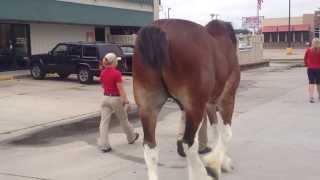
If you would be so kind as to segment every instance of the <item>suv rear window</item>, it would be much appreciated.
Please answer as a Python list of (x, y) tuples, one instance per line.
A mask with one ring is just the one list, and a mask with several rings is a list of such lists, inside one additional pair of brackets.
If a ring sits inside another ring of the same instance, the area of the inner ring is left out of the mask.
[(117, 56), (122, 57), (123, 57), (123, 54), (121, 48), (117, 45), (102, 45), (104, 46), (100, 46), (99, 49), (99, 55), (100, 57), (98, 58), (102, 59), (106, 54), (111, 52), (116, 54)]
[(70, 56), (74, 56), (79, 57), (81, 56), (81, 46), (76, 45), (72, 45), (71, 47), (70, 45), (70, 53), (69, 51)]
[(89, 47), (91, 46), (87, 47), (84, 47), (83, 50), (83, 57), (90, 58), (96, 58), (97, 56), (97, 51), (96, 47), (91, 47), (93, 46)]

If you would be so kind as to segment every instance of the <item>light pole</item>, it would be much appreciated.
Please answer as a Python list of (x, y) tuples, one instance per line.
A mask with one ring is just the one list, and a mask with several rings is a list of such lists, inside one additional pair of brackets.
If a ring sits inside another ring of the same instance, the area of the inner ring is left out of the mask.
[(289, 13), (288, 28), (288, 48), (291, 48), (291, 0), (289, 0)]
[(214, 18), (214, 16), (217, 21), (219, 14), (212, 13), (211, 15), (210, 13), (211, 20), (215, 19)]
[(287, 54), (290, 55), (293, 53), (293, 50), (291, 46), (292, 45), (291, 42), (292, 37), (291, 28), (291, 0), (289, 0), (289, 10), (288, 25), (288, 43)]
[(168, 18), (169, 20), (170, 18), (170, 12), (171, 8), (168, 8), (167, 14)]

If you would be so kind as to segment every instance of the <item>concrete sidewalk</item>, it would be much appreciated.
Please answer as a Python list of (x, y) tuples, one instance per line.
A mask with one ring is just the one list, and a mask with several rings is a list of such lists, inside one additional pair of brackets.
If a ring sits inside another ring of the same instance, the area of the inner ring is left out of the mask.
[[(75, 76), (71, 76), (68, 80), (61, 81), (56, 78), (47, 78), (44, 80), (34, 80), (30, 77), (4, 81), (0, 81), (0, 140), (26, 133), (39, 130), (39, 129), (46, 128), (72, 122), (80, 121), (86, 119), (100, 116), (100, 103), (103, 96), (101, 86), (97, 81), (91, 85), (85, 85), (79, 84)], [(134, 102), (132, 92), (131, 77), (125, 77), (124, 84), (129, 96), (130, 102)]]

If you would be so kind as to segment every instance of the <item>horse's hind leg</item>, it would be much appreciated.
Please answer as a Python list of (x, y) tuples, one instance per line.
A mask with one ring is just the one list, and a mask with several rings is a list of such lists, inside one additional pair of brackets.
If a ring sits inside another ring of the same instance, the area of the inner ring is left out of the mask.
[(232, 131), (231, 127), (232, 117), (234, 109), (235, 101), (235, 94), (227, 94), (222, 98), (221, 103), (221, 109), (220, 114), (222, 118), (223, 122), (222, 126), (221, 127), (221, 132), (222, 142), (224, 146), (224, 152), (225, 150), (222, 166), (222, 170), (228, 172), (234, 169), (233, 168), (233, 167), (231, 159), (227, 154), (227, 147), (231, 140), (232, 136)]
[(144, 136), (144, 140), (143, 144), (144, 148), (144, 156), (145, 160), (148, 170), (148, 174), (149, 180), (158, 180), (157, 163), (158, 165), (158, 149), (156, 143), (155, 136), (156, 120), (162, 106), (165, 102), (167, 98), (167, 95), (163, 88), (160, 85), (155, 88), (150, 89), (146, 89), (142, 86), (137, 87), (138, 82), (135, 85), (135, 98), (139, 108), (139, 113), (141, 120), (143, 128)]
[(191, 109), (193, 110), (186, 110), (186, 125), (184, 137), (183, 139), (184, 143), (184, 148), (186, 151), (186, 156), (188, 163), (189, 180), (207, 180), (210, 178), (209, 177), (206, 172), (205, 167), (199, 156), (198, 151), (199, 144), (198, 144), (196, 135), (200, 125), (202, 121), (202, 117), (204, 108), (200, 107), (195, 107)]
[(210, 121), (213, 135), (212, 145), (213, 149), (209, 154), (203, 157), (204, 162), (207, 169), (208, 173), (209, 174), (217, 179), (219, 179), (219, 178), (221, 174), (221, 167), (223, 163), (224, 154), (223, 151), (224, 151), (222, 141), (221, 133), (219, 127), (219, 123), (217, 115), (217, 107), (216, 103), (210, 102), (212, 103), (208, 103), (206, 108), (209, 120)]
[(227, 154), (227, 147), (231, 140), (232, 136), (232, 131), (231, 127), (232, 119), (234, 111), (235, 101), (236, 92), (239, 85), (240, 79), (240, 69), (236, 67), (232, 73), (227, 82), (223, 93), (220, 101), (220, 105), (221, 109), (219, 112), (223, 121), (223, 124), (221, 128), (222, 140), (222, 142), (224, 146), (224, 150), (225, 152), (222, 166), (222, 170), (228, 172), (234, 169), (233, 168), (233, 167), (231, 159)]

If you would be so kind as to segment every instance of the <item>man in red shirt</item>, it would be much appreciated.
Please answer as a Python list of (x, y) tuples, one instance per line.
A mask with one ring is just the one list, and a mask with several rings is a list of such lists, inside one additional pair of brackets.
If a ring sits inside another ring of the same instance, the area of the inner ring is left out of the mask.
[(109, 141), (108, 135), (109, 125), (112, 113), (114, 112), (116, 116), (119, 120), (122, 128), (127, 137), (128, 143), (132, 144), (139, 138), (139, 134), (135, 132), (131, 124), (129, 123), (127, 113), (125, 110), (125, 105), (129, 103), (127, 96), (122, 84), (122, 77), (121, 73), (116, 69), (117, 65), (117, 61), (122, 59), (118, 57), (113, 53), (108, 53), (103, 60), (103, 64), (104, 68), (100, 75), (100, 79), (102, 86), (104, 90), (104, 96), (101, 108), (102, 108), (101, 113), (101, 119), (99, 129), (99, 133), (98, 144), (103, 152), (108, 152), (112, 150)]
[(314, 103), (314, 99), (313, 94), (314, 96), (314, 90), (317, 85), (318, 94), (319, 98), (320, 101), (320, 41), (318, 38), (314, 38), (312, 41), (312, 47), (307, 49), (304, 59), (305, 65), (307, 68), (308, 77), (309, 81), (309, 89), (310, 103)]

